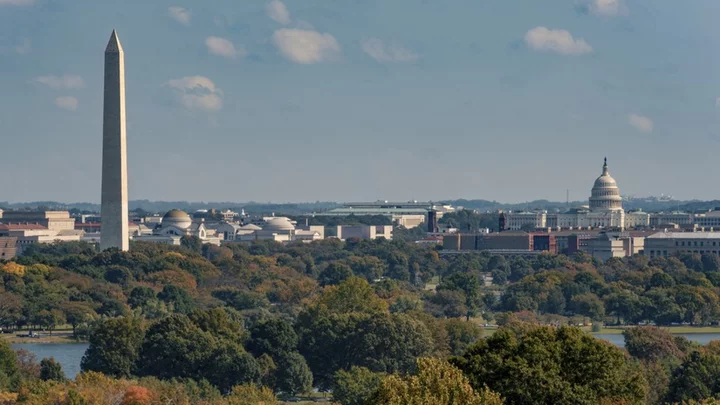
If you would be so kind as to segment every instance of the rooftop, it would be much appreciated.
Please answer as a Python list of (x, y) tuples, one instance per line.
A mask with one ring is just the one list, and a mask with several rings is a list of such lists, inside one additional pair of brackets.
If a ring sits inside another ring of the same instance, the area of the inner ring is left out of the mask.
[(720, 239), (720, 232), (661, 232), (648, 236), (648, 238), (657, 239)]
[(385, 207), (384, 208), (378, 207), (345, 207), (341, 208), (337, 208), (321, 213), (315, 213), (314, 215), (320, 216), (343, 215), (349, 215), (353, 214), (358, 215), (376, 215), (399, 214), (409, 214), (426, 215), (429, 209), (425, 208), (419, 208), (415, 207), (411, 208)]

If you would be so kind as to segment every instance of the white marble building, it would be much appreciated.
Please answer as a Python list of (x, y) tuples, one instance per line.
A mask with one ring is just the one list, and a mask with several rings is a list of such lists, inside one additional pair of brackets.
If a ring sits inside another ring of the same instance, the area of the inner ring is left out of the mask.
[(216, 245), (220, 245), (220, 238), (216, 235), (216, 231), (207, 228), (204, 222), (200, 221), (193, 221), (188, 214), (180, 210), (173, 209), (167, 212), (164, 216), (160, 224), (153, 230), (152, 235), (134, 235), (132, 240), (156, 243), (162, 243), (174, 245), (179, 245), (180, 241), (183, 236), (197, 236), (203, 243)]
[(622, 200), (616, 180), (610, 175), (606, 158), (605, 160), (602, 173), (594, 182), (589, 200), (589, 205), (572, 209), (564, 213), (543, 213), (531, 215), (527, 212), (511, 213), (506, 214), (506, 230), (520, 230), (522, 225), (526, 225), (534, 221), (538, 228), (560, 228), (564, 229), (589, 228), (608, 228), (624, 230), (626, 226), (626, 216), (622, 204)]

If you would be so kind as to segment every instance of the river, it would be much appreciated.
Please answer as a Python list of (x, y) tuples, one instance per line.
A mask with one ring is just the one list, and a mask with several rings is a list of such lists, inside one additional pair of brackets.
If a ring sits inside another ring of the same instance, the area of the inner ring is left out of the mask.
[(37, 358), (38, 362), (44, 358), (53, 357), (61, 364), (66, 377), (73, 378), (80, 372), (80, 362), (89, 344), (85, 343), (23, 343), (11, 345), (13, 349), (24, 349), (33, 353)]
[[(88, 343), (70, 343), (54, 344), (26, 343), (24, 344), (12, 344), (13, 349), (25, 349), (34, 353), (37, 357), (38, 361), (46, 357), (54, 357), (62, 366), (66, 376), (73, 379), (80, 371), (80, 362), (88, 346)], [(704, 345), (713, 340), (720, 340), (720, 333), (695, 333), (693, 334), (676, 334), (676, 336), (683, 336), (690, 340)], [(594, 334), (596, 338), (603, 339), (619, 347), (625, 347), (624, 338), (622, 334)]]
[[(693, 342), (696, 342), (704, 345), (708, 343), (713, 340), (720, 340), (720, 333), (694, 333), (692, 334), (672, 334), (675, 336), (682, 336)], [(621, 334), (593, 334), (594, 337), (608, 341), (614, 345), (618, 347), (625, 348), (624, 336)]]

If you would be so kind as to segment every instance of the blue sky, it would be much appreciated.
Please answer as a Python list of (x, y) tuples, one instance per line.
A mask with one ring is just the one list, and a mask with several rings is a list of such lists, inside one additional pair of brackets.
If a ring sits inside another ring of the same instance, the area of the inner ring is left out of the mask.
[(117, 29), (125, 51), (126, 65), (130, 199), (163, 200), (285, 201), (474, 198), (519, 202), (541, 198), (564, 201), (566, 188), (574, 200), (586, 199), (605, 155), (624, 195), (671, 194), (679, 198), (720, 198), (716, 182), (720, 124), (720, 3), (716, 0), (451, 0), (287, 0), (282, 1), (0, 0), (0, 173), (0, 201), (100, 201), (103, 51), (113, 28)]

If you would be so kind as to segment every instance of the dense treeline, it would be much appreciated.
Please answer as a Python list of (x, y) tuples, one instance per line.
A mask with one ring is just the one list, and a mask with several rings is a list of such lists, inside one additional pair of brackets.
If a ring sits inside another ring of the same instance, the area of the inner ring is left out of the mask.
[[(91, 245), (76, 243), (32, 246), (14, 262), (0, 263), (0, 325), (6, 328), (53, 328), (69, 324), (79, 338), (86, 337), (91, 344), (81, 363), (86, 374), (75, 382), (67, 382), (50, 358), (37, 367), (45, 371), (33, 377), (22, 376), (20, 362), (9, 349), (0, 358), (0, 391), (15, 392), (22, 403), (41, 403), (51, 393), (93, 398), (93, 380), (121, 397), (137, 391), (156, 399), (173, 390), (191, 403), (231, 400), (238, 392), (265, 398), (301, 394), (313, 390), (330, 391), (344, 404), (379, 403), (446, 403), (447, 394), (461, 403), (495, 404), (502, 400), (508, 403), (654, 403), (720, 397), (714, 370), (720, 371), (720, 351), (713, 345), (704, 348), (664, 335), (657, 329), (631, 329), (626, 336), (628, 354), (565, 324), (587, 319), (625, 324), (642, 322), (707, 324), (718, 321), (718, 289), (720, 262), (716, 256), (685, 254), (665, 259), (631, 258), (600, 263), (582, 254), (570, 257), (544, 254), (527, 258), (506, 258), (485, 252), (441, 258), (438, 250), (400, 241), (329, 240), (305, 244), (254, 243), (246, 245), (204, 246), (192, 238), (184, 238), (182, 247), (135, 243), (130, 252), (108, 251), (97, 253)], [(504, 326), (485, 340), (478, 324), (494, 319)], [(535, 327), (520, 320), (553, 324)], [(435, 387), (430, 398), (425, 385)]]
[(458, 229), (462, 232), (475, 232), (480, 229), (485, 228), (497, 231), (499, 227), (499, 214), (491, 213), (480, 213), (469, 210), (461, 210), (451, 213), (447, 213), (440, 218), (439, 223)]

